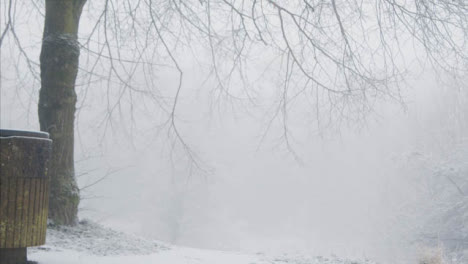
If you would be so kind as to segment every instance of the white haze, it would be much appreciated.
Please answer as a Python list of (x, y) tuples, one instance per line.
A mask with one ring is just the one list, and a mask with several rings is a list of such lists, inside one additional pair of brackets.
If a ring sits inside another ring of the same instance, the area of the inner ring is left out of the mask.
[[(181, 130), (194, 150), (201, 155), (210, 172), (191, 174), (185, 169), (187, 160), (176, 160), (173, 169), (168, 160), (169, 150), (166, 135), (154, 135), (154, 130), (134, 134), (135, 147), (120, 131), (124, 129), (116, 124), (116, 132), (110, 131), (103, 135), (93, 122), (96, 106), (80, 113), (77, 159), (77, 171), (80, 186), (86, 186), (110, 172), (106, 179), (82, 191), (81, 218), (91, 218), (120, 229), (177, 244), (195, 247), (256, 252), (290, 252), (361, 257), (380, 257), (386, 260), (406, 254), (400, 232), (402, 208), (415, 195), (413, 182), (397, 173), (399, 157), (415, 151), (436, 151), (451, 139), (441, 135), (446, 115), (439, 115), (454, 101), (440, 102), (441, 95), (448, 91), (436, 86), (436, 80), (428, 80), (416, 83), (416, 87), (407, 98), (408, 105), (405, 113), (400, 106), (384, 107), (379, 116), (371, 115), (365, 128), (342, 128), (339, 134), (309, 136), (301, 139), (295, 147), (304, 163), (298, 163), (282, 146), (274, 147), (275, 140), (260, 145), (260, 137), (266, 128), (263, 123), (244, 114), (226, 111), (203, 118), (186, 118)], [(9, 93), (2, 89), (2, 108), (2, 127), (37, 129), (35, 120), (25, 124), (25, 119), (15, 119), (15, 112), (20, 117), (23, 109), (13, 109), (7, 97)], [(200, 101), (189, 101), (181, 112), (190, 116), (190, 112), (204, 112), (209, 110), (208, 102)], [(293, 127), (299, 131), (307, 128)]]
[[(206, 173), (195, 170), (192, 174), (187, 168), (188, 160), (181, 149), (174, 150), (172, 166), (170, 160), (172, 148), (166, 132), (158, 134), (155, 126), (160, 120), (160, 110), (150, 106), (135, 117), (134, 126), (125, 121), (130, 118), (124, 112), (121, 120), (115, 119), (104, 134), (101, 115), (95, 114), (105, 112), (100, 92), (90, 92), (80, 109), (78, 122), (76, 164), (79, 186), (84, 187), (109, 174), (103, 181), (82, 190), (80, 218), (90, 218), (115, 228), (180, 245), (195, 247), (253, 252), (284, 252), (376, 258), (391, 263), (414, 253), (407, 250), (405, 238), (411, 230), (406, 228), (402, 215), (409, 214), (404, 209), (407, 204), (418, 198), (417, 186), (409, 175), (401, 174), (400, 167), (410, 153), (423, 152), (442, 157), (446, 148), (466, 134), (466, 126), (452, 125), (447, 117), (456, 113), (451, 107), (466, 99), (466, 88), (455, 85), (443, 86), (430, 72), (417, 76), (404, 91), (406, 108), (394, 103), (380, 102), (376, 112), (369, 114), (366, 122), (351, 125), (343, 124), (340, 129), (318, 130), (310, 122), (307, 108), (295, 110), (290, 127), (294, 137), (292, 146), (302, 163), (295, 160), (280, 137), (281, 127), (273, 126), (263, 142), (262, 137), (266, 130), (268, 119), (264, 114), (268, 104), (258, 108), (238, 107), (232, 109), (227, 105), (213, 108), (209, 94), (194, 73), (184, 79), (192, 88), (187, 88), (178, 111), (180, 129), (188, 144), (202, 159), (201, 165), (207, 169)], [(1, 90), (1, 128), (38, 129), (38, 122), (35, 114), (38, 88), (14, 90), (11, 82), (3, 80)], [(162, 87), (174, 87), (174, 76), (161, 77)], [(2, 78), (10, 76), (10, 65), (3, 63)]]
[[(109, 169), (120, 169), (101, 183), (86, 191), (87, 195), (104, 196), (82, 201), (82, 216), (96, 218), (110, 225), (143, 235), (186, 246), (255, 252), (299, 252), (303, 253), (378, 258), (385, 260), (405, 258), (414, 252), (405, 251), (407, 233), (412, 231), (404, 226), (415, 223), (404, 223), (404, 208), (419, 197), (418, 185), (410, 175), (401, 175), (399, 168), (405, 164), (405, 157), (417, 152), (444, 155), (452, 140), (461, 139), (462, 133), (449, 125), (444, 112), (454, 101), (441, 102), (442, 95), (448, 91), (436, 85), (436, 80), (429, 80), (417, 83), (418, 87), (407, 97), (408, 105), (405, 113), (400, 107), (390, 105), (381, 111), (381, 116), (371, 115), (365, 128), (342, 128), (340, 132), (324, 137), (317, 135), (299, 139), (295, 148), (304, 164), (298, 163), (282, 146), (274, 147), (275, 139), (258, 147), (261, 133), (266, 129), (263, 124), (244, 115), (224, 112), (209, 119), (193, 119), (185, 123), (182, 130), (197, 153), (201, 154), (211, 170), (207, 175), (188, 174), (183, 160), (175, 162), (174, 169), (169, 166), (164, 136), (153, 142), (143, 141), (146, 146), (133, 148), (120, 136), (105, 138), (103, 156), (85, 161), (79, 167), (82, 172), (96, 168), (100, 170), (79, 178), (81, 186), (100, 177)], [(198, 101), (194, 107), (183, 110), (199, 112), (205, 103)], [(141, 136), (152, 136), (149, 131)], [(295, 127), (299, 131), (307, 128)]]

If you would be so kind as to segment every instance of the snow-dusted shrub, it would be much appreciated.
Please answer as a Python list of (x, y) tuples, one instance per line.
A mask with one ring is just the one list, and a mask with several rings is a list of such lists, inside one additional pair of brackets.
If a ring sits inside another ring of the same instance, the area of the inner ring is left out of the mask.
[(419, 258), (418, 263), (419, 264), (443, 264), (443, 256), (442, 249), (438, 248), (427, 248), (425, 249), (424, 249)]
[(405, 172), (411, 180), (417, 198), (406, 204), (403, 210), (407, 213), (398, 220), (405, 223), (407, 238), (413, 245), (431, 248), (439, 248), (443, 249), (444, 254), (426, 254), (420, 261), (421, 264), (430, 264), (442, 262), (442, 255), (447, 263), (468, 263), (468, 140), (463, 140), (446, 155), (438, 156), (427, 154), (413, 153), (407, 157)]

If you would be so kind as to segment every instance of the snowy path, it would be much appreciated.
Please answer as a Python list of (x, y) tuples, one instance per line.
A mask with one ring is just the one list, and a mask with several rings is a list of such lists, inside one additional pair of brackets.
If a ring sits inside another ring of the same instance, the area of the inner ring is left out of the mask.
[(288, 256), (272, 257), (259, 254), (255, 255), (180, 247), (167, 245), (161, 242), (148, 240), (114, 231), (89, 222), (85, 222), (73, 228), (49, 228), (47, 238), (47, 244), (41, 247), (30, 249), (28, 255), (30, 261), (35, 261), (39, 264), (147, 264), (155, 263), (174, 264), (374, 264), (369, 261), (359, 261), (343, 260), (336, 258), (310, 257), (292, 257)]

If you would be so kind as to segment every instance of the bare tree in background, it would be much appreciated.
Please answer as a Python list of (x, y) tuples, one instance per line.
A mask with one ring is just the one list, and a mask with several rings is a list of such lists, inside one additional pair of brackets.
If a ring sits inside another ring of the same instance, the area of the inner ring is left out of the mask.
[[(282, 79), (276, 88), (281, 91), (273, 120), (278, 119), (283, 125), (283, 139), (289, 146), (288, 110), (298, 97), (308, 96), (315, 101), (317, 120), (325, 111), (330, 117), (361, 116), (372, 109), (375, 99), (381, 97), (401, 101), (398, 85), (413, 62), (404, 61), (407, 55), (416, 52), (420, 60), (453, 73), (466, 73), (467, 59), (468, 6), (464, 0), (420, 0), (410, 1), (388, 0), (358, 1), (319, 0), (285, 1), (259, 0), (195, 0), (191, 1), (173, 0), (114, 0), (96, 1), (74, 0), (16, 1), (2, 1), (2, 25), (0, 47), (4, 47), (6, 41), (17, 48), (20, 55), (34, 75), (38, 66), (36, 59), (29, 57), (15, 28), (15, 23), (26, 18), (14, 16), (16, 8), (28, 8), (35, 12), (44, 13), (45, 22), (40, 63), (41, 86), (39, 108), (41, 130), (48, 131), (54, 141), (54, 155), (51, 172), (52, 184), (50, 217), (58, 223), (73, 224), (76, 220), (78, 196), (73, 167), (74, 121), (77, 100), (75, 82), (78, 70), (86, 88), (93, 87), (97, 81), (106, 83), (108, 94), (117, 95), (118, 101), (107, 100), (107, 120), (121, 110), (122, 97), (132, 102), (138, 96), (149, 98), (160, 105), (167, 118), (165, 125), (175, 144), (181, 146), (196, 166), (196, 158), (178, 130), (176, 114), (179, 100), (184, 86), (184, 71), (179, 54), (197, 53), (203, 46), (211, 69), (210, 76), (217, 84), (212, 91), (214, 97), (232, 100), (253, 100), (254, 96), (248, 80), (252, 70), (262, 72), (254, 66), (261, 53), (273, 58), (268, 70), (279, 72)], [(171, 99), (160, 96), (155, 77), (164, 62), (169, 63), (178, 77)], [(79, 34), (78, 27), (81, 16), (92, 26)], [(237, 80), (242, 80), (242, 89), (233, 89)], [(78, 63), (80, 49), (82, 62)]]

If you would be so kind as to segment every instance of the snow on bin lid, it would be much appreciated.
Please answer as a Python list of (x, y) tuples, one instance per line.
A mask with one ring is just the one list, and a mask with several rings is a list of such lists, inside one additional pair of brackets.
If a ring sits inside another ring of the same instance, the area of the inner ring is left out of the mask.
[(0, 129), (0, 137), (15, 137), (13, 136), (22, 137), (27, 137), (44, 138), (48, 139), (49, 138), (49, 134), (45, 132), (39, 131), (16, 130), (6, 129)]

